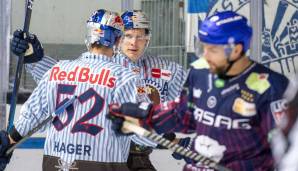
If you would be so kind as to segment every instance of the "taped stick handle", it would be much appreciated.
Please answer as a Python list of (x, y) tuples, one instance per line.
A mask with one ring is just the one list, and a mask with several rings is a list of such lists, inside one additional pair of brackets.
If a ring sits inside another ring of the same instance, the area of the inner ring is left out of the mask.
[(177, 144), (170, 141), (155, 133), (149, 131), (141, 127), (127, 121), (124, 121), (123, 124), (123, 128), (122, 128), (124, 132), (133, 132), (138, 135), (141, 136), (148, 138), (165, 147), (172, 150), (172, 151), (189, 158), (202, 164), (213, 168), (220, 171), (231, 171), (231, 170), (219, 164), (211, 159), (204, 156), (198, 153), (185, 148)]

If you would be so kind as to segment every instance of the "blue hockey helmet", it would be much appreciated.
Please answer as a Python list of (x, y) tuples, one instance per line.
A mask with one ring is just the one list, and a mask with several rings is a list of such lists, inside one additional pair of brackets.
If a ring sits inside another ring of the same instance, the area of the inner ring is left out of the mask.
[(148, 29), (146, 30), (150, 31), (150, 21), (144, 12), (143, 12), (139, 10), (127, 10), (129, 11), (125, 11), (121, 16), (122, 19), (124, 24), (124, 29), (137, 29), (135, 28)]
[(199, 37), (201, 42), (211, 44), (222, 45), (235, 44), (239, 44), (239, 43), (243, 45), (243, 51), (245, 52), (249, 49), (250, 45), (250, 41), (252, 36), (252, 29), (247, 23), (247, 18), (232, 11), (226, 11), (222, 12), (219, 12), (211, 16), (204, 20), (200, 26), (199, 31)]
[(102, 9), (96, 11), (92, 14), (87, 22), (87, 34), (85, 42), (87, 47), (90, 48), (91, 45), (95, 43), (111, 48), (115, 45), (116, 41), (119, 37), (121, 37), (123, 30), (123, 23), (121, 18), (119, 14), (114, 12), (109, 11)]

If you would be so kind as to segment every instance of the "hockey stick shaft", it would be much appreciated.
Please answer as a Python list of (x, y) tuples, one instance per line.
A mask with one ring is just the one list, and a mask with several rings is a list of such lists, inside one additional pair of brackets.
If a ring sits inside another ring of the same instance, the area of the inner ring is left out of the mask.
[(25, 136), (19, 141), (6, 151), (6, 155), (9, 155), (18, 145), (22, 143), (30, 137), (39, 130), (50, 121), (52, 120), (54, 116), (61, 114), (67, 107), (74, 103), (74, 102), (77, 97), (75, 96), (73, 97), (67, 101), (57, 109), (49, 116), (43, 121), (30, 131), (29, 131), (27, 135)]
[(211, 159), (204, 156), (198, 153), (185, 148), (177, 144), (170, 141), (155, 133), (149, 131), (141, 127), (127, 121), (124, 121), (123, 125), (123, 129), (126, 130), (133, 132), (138, 135), (141, 136), (148, 138), (165, 147), (181, 155), (189, 158), (203, 165), (208, 166), (220, 171), (229, 171), (231, 170), (227, 168), (221, 165), (220, 165)]
[[(14, 83), (13, 91), (11, 95), (11, 99), (9, 115), (7, 129), (8, 130), (12, 127), (14, 119), (16, 105), (18, 92), (21, 78), (23, 65), (24, 59), (24, 55), (20, 55), (18, 59), (18, 63), (17, 65)], [(23, 30), (28, 38), (29, 34), (29, 28), (31, 17), (33, 2), (33, 0), (26, 0), (26, 6), (25, 11), (26, 9), (25, 16), (24, 25)]]

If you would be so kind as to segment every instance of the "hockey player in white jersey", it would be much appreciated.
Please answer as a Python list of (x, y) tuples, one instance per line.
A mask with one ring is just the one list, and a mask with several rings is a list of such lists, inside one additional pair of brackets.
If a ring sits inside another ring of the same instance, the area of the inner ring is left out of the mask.
[(128, 170), (127, 160), (131, 138), (139, 138), (133, 135), (129, 137), (118, 135), (111, 129), (112, 122), (105, 117), (108, 112), (108, 104), (115, 103), (133, 102), (146, 100), (147, 96), (144, 92), (137, 90), (144, 89), (144, 86), (137, 75), (120, 65), (110, 62), (113, 55), (113, 47), (118, 42), (122, 32), (123, 23), (120, 17), (117, 13), (111, 12), (104, 10), (99, 10), (94, 12), (87, 22), (87, 29), (86, 44), (89, 50), (74, 61), (60, 61), (43, 76), (38, 85), (29, 98), (22, 107), (19, 119), (15, 122), (14, 126), (9, 132), (3, 131), (0, 132), (0, 166), (4, 169), (10, 158), (5, 155), (5, 151), (14, 143), (18, 141), (46, 118), (69, 98), (77, 95), (77, 100), (62, 113), (54, 118), (47, 128), (47, 135), (44, 149), (43, 166), (43, 171), (62, 170), (96, 170), (109, 171)]
[[(116, 63), (128, 68), (141, 77), (146, 82), (146, 91), (151, 100), (156, 104), (166, 101), (172, 100), (179, 95), (182, 89), (184, 81), (186, 78), (186, 72), (181, 65), (156, 56), (152, 56), (146, 53), (145, 52), (150, 40), (151, 35), (150, 22), (143, 11), (125, 11), (121, 16), (124, 23), (124, 34), (122, 37), (120, 44), (120, 50), (116, 56), (112, 60)], [(27, 63), (25, 67), (33, 76), (34, 80), (38, 82), (45, 72), (54, 65), (57, 61), (51, 57), (43, 56), (43, 51), (39, 42), (36, 36), (31, 39), (24, 40), (20, 37), (21, 31), (16, 31), (12, 43), (12, 51), (16, 54), (24, 53), (27, 49), (28, 43), (32, 44), (31, 53), (27, 54), (25, 63)], [(128, 161), (128, 165), (131, 170), (155, 170), (149, 159), (149, 155), (152, 150), (148, 148), (132, 145), (131, 152)], [(37, 63), (30, 64), (33, 61)]]
[[(133, 11), (126, 11), (121, 15), (124, 25), (124, 34), (122, 37), (120, 45), (120, 52), (114, 59), (114, 61), (128, 68), (141, 76), (141, 78), (145, 81), (147, 94), (154, 104), (158, 104), (165, 101), (172, 100), (179, 96), (186, 78), (186, 73), (182, 66), (178, 64), (156, 56), (152, 56), (144, 52), (149, 44), (151, 35), (150, 22), (144, 12), (135, 10)], [(132, 143), (128, 163), (130, 170), (135, 171), (147, 170), (145, 171), (155, 170), (149, 159), (149, 155), (152, 151), (151, 148), (139, 146)]]

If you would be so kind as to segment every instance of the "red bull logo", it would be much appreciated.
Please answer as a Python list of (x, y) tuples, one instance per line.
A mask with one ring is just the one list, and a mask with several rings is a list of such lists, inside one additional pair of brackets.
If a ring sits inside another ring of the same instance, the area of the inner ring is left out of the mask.
[(116, 77), (115, 77), (110, 74), (111, 70), (105, 68), (101, 69), (98, 73), (93, 73), (89, 67), (81, 67), (77, 66), (74, 70), (66, 71), (63, 70), (58, 66), (52, 68), (50, 76), (50, 81), (64, 81), (77, 82), (84, 83), (95, 84), (108, 87), (109, 88), (114, 88), (115, 86)]

